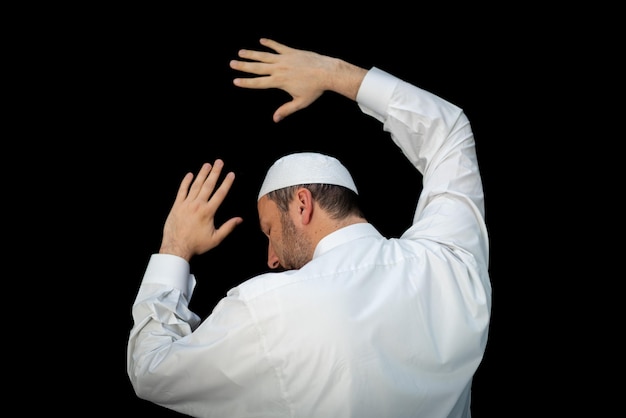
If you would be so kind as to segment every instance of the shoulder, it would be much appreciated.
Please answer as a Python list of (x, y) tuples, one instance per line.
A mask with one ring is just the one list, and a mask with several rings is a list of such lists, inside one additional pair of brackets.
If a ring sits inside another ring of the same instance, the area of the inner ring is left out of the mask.
[(277, 272), (269, 272), (258, 275), (245, 281), (228, 291), (227, 296), (232, 297), (236, 297), (244, 301), (251, 301), (263, 295), (293, 284), (301, 280), (304, 276), (297, 270)]

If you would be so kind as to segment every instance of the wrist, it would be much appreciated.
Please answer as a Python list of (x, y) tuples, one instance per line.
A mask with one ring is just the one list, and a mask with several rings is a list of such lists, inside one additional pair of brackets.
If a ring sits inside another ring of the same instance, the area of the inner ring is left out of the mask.
[(185, 249), (181, 246), (171, 242), (167, 243), (163, 242), (161, 245), (158, 252), (159, 254), (163, 254), (174, 255), (182, 258), (189, 262), (193, 254), (189, 251)]
[(335, 75), (332, 80), (332, 90), (354, 101), (355, 101), (361, 84), (368, 70), (337, 58)]

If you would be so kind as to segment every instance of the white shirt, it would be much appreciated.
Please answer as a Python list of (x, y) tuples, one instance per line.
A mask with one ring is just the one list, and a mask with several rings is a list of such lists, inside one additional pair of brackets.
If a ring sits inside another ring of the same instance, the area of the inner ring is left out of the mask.
[(363, 112), (381, 121), (392, 138), (423, 176), (423, 186), (412, 225), (399, 239), (386, 239), (370, 224), (354, 224), (321, 239), (310, 262), (299, 270), (259, 275), (230, 290), (204, 321), (187, 308), (196, 282), (185, 259), (170, 255), (152, 254), (132, 310), (134, 325), (129, 335), (127, 371), (137, 396), (182, 413), (199, 417), (359, 417), (469, 417), (472, 378), (482, 359), (487, 341), (491, 307), (491, 289), (488, 271), (488, 236), (484, 221), (483, 193), (471, 127), (462, 110), (438, 97), (373, 67), (363, 81), (356, 100)]

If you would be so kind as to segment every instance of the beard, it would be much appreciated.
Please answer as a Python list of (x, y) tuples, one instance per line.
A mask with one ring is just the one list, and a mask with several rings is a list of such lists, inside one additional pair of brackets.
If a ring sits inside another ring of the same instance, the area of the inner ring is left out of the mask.
[(308, 238), (297, 230), (293, 222), (286, 213), (281, 213), (282, 239), (282, 258), (281, 265), (286, 270), (299, 269), (310, 261), (312, 252), (311, 243)]

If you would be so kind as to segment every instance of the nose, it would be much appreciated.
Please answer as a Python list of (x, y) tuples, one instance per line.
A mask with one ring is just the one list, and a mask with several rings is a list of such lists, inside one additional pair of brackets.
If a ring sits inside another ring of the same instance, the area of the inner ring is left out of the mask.
[(275, 269), (279, 267), (280, 265), (279, 259), (273, 249), (271, 244), (268, 244), (268, 258), (267, 263), (269, 268), (271, 269)]

